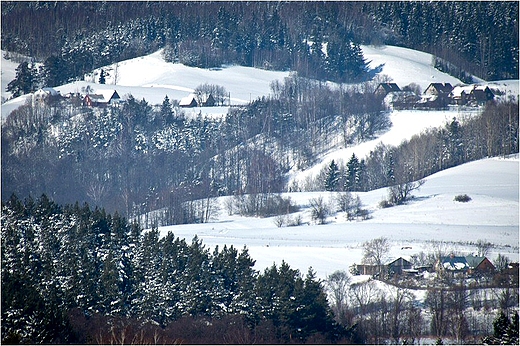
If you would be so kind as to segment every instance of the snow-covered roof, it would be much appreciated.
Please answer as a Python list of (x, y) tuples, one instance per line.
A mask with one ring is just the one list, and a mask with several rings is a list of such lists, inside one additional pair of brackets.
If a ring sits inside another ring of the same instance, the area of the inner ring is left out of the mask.
[(463, 271), (469, 269), (469, 267), (465, 257), (459, 256), (448, 256), (450, 257), (445, 257), (442, 261), (442, 265), (445, 270), (456, 271)]
[(411, 263), (411, 257), (409, 256), (402, 256), (398, 257), (394, 257), (387, 260), (384, 264), (384, 265), (388, 265), (387, 266), (392, 264), (400, 259), (402, 259), (406, 261)]
[(461, 96), (463, 92), (467, 95), (471, 93), (474, 88), (474, 86), (472, 85), (466, 85), (462, 86), (458, 86), (454, 87), (451, 93), (452, 96), (455, 97), (461, 97)]
[(49, 87), (45, 87), (40, 89), (35, 92), (35, 95), (47, 95), (56, 96), (60, 93), (53, 88)]
[(107, 103), (114, 100), (119, 100), (120, 98), (116, 90), (110, 89), (106, 90), (99, 90), (94, 94), (89, 94), (88, 96), (91, 100), (102, 103)]
[(190, 94), (187, 96), (182, 98), (179, 102), (179, 106), (190, 106), (195, 101), (196, 104), (196, 98), (195, 94)]

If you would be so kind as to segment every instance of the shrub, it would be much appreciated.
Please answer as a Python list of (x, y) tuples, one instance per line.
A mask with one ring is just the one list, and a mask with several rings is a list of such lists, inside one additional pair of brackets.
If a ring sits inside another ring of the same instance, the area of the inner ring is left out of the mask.
[(251, 194), (247, 195), (237, 195), (233, 197), (233, 207), (232, 209), (240, 215), (247, 216), (267, 217), (280, 215), (284, 215), (298, 211), (298, 206), (293, 204), (290, 197), (284, 198), (279, 194)]
[(471, 201), (471, 198), (466, 194), (462, 195), (459, 195), (455, 196), (454, 200), (458, 202), (462, 202), (465, 203)]
[(325, 203), (322, 197), (321, 196), (319, 197), (310, 199), (311, 211), (311, 216), (313, 220), (318, 222), (320, 224), (324, 224), (328, 215), (329, 215), (330, 211), (328, 207)]
[(389, 208), (393, 206), (394, 205), (387, 200), (382, 200), (381, 202), (380, 200), (379, 207), (383, 209), (385, 208)]
[(286, 219), (285, 215), (279, 215), (275, 217), (273, 221), (278, 228), (280, 228), (286, 223)]
[(303, 223), (303, 219), (301, 215), (302, 214), (298, 214), (293, 218), (289, 218), (287, 222), (287, 226), (301, 226)]

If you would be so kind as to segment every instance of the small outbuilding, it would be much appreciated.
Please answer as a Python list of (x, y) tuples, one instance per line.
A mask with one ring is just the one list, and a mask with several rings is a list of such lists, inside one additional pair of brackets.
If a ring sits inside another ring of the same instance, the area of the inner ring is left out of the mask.
[(179, 101), (179, 106), (184, 108), (188, 108), (197, 107), (198, 105), (197, 99), (195, 94), (191, 94), (183, 98)]

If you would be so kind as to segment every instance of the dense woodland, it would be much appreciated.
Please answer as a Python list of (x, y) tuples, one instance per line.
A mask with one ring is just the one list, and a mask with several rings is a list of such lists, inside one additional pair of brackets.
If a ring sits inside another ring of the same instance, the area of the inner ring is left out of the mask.
[[(171, 60), (193, 66), (206, 67), (234, 64), (272, 69), (290, 69), (298, 72), (300, 76), (335, 81), (358, 81), (370, 78), (358, 44), (394, 44), (430, 52), (439, 58), (437, 65), (460, 77), (470, 73), (487, 80), (518, 78), (518, 3), (506, 1), (476, 2), (235, 2), (3, 2), (2, 7), (2, 49), (33, 57), (44, 64), (44, 86), (56, 86), (72, 79), (80, 78), (91, 70), (108, 64), (142, 55), (166, 47)], [(327, 45), (327, 54), (321, 49)]]
[(130, 99), (118, 107), (90, 108), (64, 101), (53, 104), (28, 104), (17, 109), (7, 118), (2, 130), (2, 199), (6, 201), (12, 193), (22, 196), (38, 196), (44, 193), (57, 202), (67, 204), (82, 201), (105, 207), (110, 212), (118, 212), (130, 219), (151, 211), (165, 208), (160, 224), (176, 224), (208, 221), (212, 198), (220, 196), (262, 195), (251, 214), (257, 215), (271, 201), (270, 196), (289, 191), (364, 191), (418, 180), (438, 171), (466, 162), (490, 156), (505, 155), (518, 152), (518, 103), (489, 103), (480, 115), (452, 120), (442, 128), (430, 130), (397, 147), (378, 146), (366, 157), (347, 157), (337, 162), (334, 184), (327, 183), (331, 173), (326, 170), (313, 179), (288, 185), (285, 174), (293, 168), (304, 169), (312, 166), (320, 154), (338, 145), (348, 147), (372, 138), (391, 125), (381, 99), (372, 92), (375, 84), (367, 82), (361, 87), (333, 89), (321, 83), (294, 76), (273, 84), (273, 96), (259, 99), (246, 106), (231, 109), (226, 117), (218, 120), (201, 118), (186, 119), (181, 109), (165, 98), (162, 105), (155, 107), (142, 100)]
[[(429, 286), (424, 307), (429, 313), (424, 315), (415, 303), (414, 294), (403, 281), (389, 282), (398, 286), (397, 290), (389, 293), (378, 287), (373, 280), (351, 285), (350, 276), (344, 271), (334, 272), (324, 281), (317, 279), (310, 267), (305, 276), (284, 262), (259, 271), (253, 269), (255, 261), (249, 256), (247, 248), (239, 249), (228, 247), (209, 249), (196, 237), (190, 242), (175, 237), (171, 232), (162, 237), (156, 228), (144, 232), (137, 223), (129, 223), (117, 213), (112, 215), (101, 209), (78, 204), (63, 206), (54, 203), (44, 195), (37, 199), (28, 198), (22, 201), (13, 195), (2, 207), (1, 219), (2, 343), (153, 344), (331, 343), (417, 343), (424, 337), (475, 343), (486, 337), (487, 343), (518, 344), (518, 314), (514, 313), (518, 300), (518, 275), (494, 274), (492, 286), (471, 286), (449, 275), (441, 276), (435, 286)], [(492, 277), (482, 277), (483, 282), (489, 282)]]
[(100, 209), (78, 204), (62, 207), (43, 196), (36, 200), (29, 199), (22, 201), (13, 196), (2, 208), (2, 343), (151, 343), (194, 343), (278, 343), (315, 341), (320, 342), (346, 341), (350, 336), (348, 331), (337, 324), (328, 305), (324, 288), (311, 270), (304, 276), (286, 263), (266, 269), (261, 273), (253, 270), (254, 260), (250, 258), (247, 249), (238, 250), (232, 247), (215, 248), (212, 252), (195, 237), (190, 244), (170, 233), (161, 238), (157, 229), (144, 232), (136, 223), (130, 224), (117, 214), (111, 215)]
[[(391, 126), (382, 98), (373, 93), (376, 85), (358, 44), (397, 44), (434, 53), (437, 66), (467, 79), (470, 73), (486, 79), (518, 78), (518, 2), (44, 2), (2, 2), (2, 49), (34, 58), (19, 65), (18, 75), (25, 78), (13, 91), (21, 95), (43, 86), (55, 86), (78, 78), (98, 67), (165, 48), (164, 59), (193, 66), (209, 67), (232, 64), (296, 71), (290, 78), (272, 84), (272, 94), (240, 107), (231, 107), (225, 119), (187, 118), (175, 100), (165, 99), (160, 106), (130, 97), (115, 107), (85, 108), (78, 99), (28, 103), (11, 113), (2, 126), (1, 140), (2, 228), (2, 343), (345, 343), (418, 342), (423, 335), (475, 343), (485, 334), (487, 343), (518, 343), (518, 318), (510, 308), (518, 304), (518, 290), (505, 285), (494, 291), (431, 289), (425, 302), (432, 321), (423, 320), (409, 290), (399, 289), (396, 296), (385, 295), (370, 282), (349, 286), (349, 307), (340, 299), (331, 299), (337, 287), (347, 287), (345, 272), (321, 282), (310, 268), (305, 276), (285, 263), (257, 272), (246, 248), (239, 250), (232, 247), (209, 249), (196, 238), (190, 243), (171, 234), (160, 237), (157, 225), (208, 222), (212, 217), (215, 196), (234, 196), (231, 210), (258, 216), (285, 214), (297, 208), (279, 194), (289, 191), (364, 191), (416, 181), (446, 168), (489, 156), (508, 155), (519, 151), (518, 102), (489, 102), (479, 115), (465, 116), (463, 112), (440, 128), (429, 130), (396, 147), (379, 145), (366, 157), (347, 157), (327, 165), (317, 177), (289, 185), (286, 179), (289, 170), (310, 168), (323, 153), (337, 146), (347, 147), (376, 137)], [(323, 80), (362, 83), (332, 87)], [(138, 219), (151, 211), (159, 211), (153, 221)], [(497, 318), (491, 312), (498, 306), (502, 312)], [(144, 232), (142, 223), (155, 226)]]

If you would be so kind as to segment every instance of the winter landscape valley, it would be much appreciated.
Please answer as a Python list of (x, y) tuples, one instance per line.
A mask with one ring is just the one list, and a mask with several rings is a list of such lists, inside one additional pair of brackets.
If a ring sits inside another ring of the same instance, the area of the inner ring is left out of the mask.
[[(77, 79), (14, 96), (11, 84), (18, 77), (20, 62), (35, 60), (11, 51), (1, 50), (2, 176), (2, 219), (2, 306), (2, 343), (267, 343), (461, 344), (519, 342), (512, 329), (518, 326), (518, 267), (520, 252), (518, 121), (519, 79), (485, 80), (473, 75), (471, 84), (440, 70), (433, 54), (392, 44), (359, 45), (369, 79), (347, 83), (301, 77), (294, 70), (273, 68), (266, 62), (264, 68), (229, 63), (207, 69), (168, 59), (168, 47), (93, 68)], [(466, 103), (454, 98), (438, 107), (439, 94), (428, 94), (427, 89), (447, 85), (467, 96), (476, 89), (492, 93), (492, 101)], [(202, 105), (201, 86), (220, 86), (225, 92), (213, 105)], [(310, 126), (296, 133), (286, 128), (297, 122), (293, 113), (309, 116), (301, 122)], [(275, 212), (250, 212), (252, 204), (263, 206), (276, 202)], [(104, 94), (114, 98), (103, 105), (87, 103)], [(333, 46), (323, 41), (320, 47), (323, 56), (333, 55)], [(338, 115), (315, 109), (317, 98)], [(366, 177), (348, 175), (353, 161)], [(501, 125), (510, 137), (505, 139), (492, 132)], [(400, 89), (378, 96), (378, 90), (386, 86)], [(312, 53), (316, 43), (310, 39), (304, 43)], [(397, 104), (399, 96), (414, 103)], [(73, 330), (65, 337), (58, 330)], [(486, 141), (486, 150), (477, 146)], [(45, 324), (45, 334), (37, 332)]]

